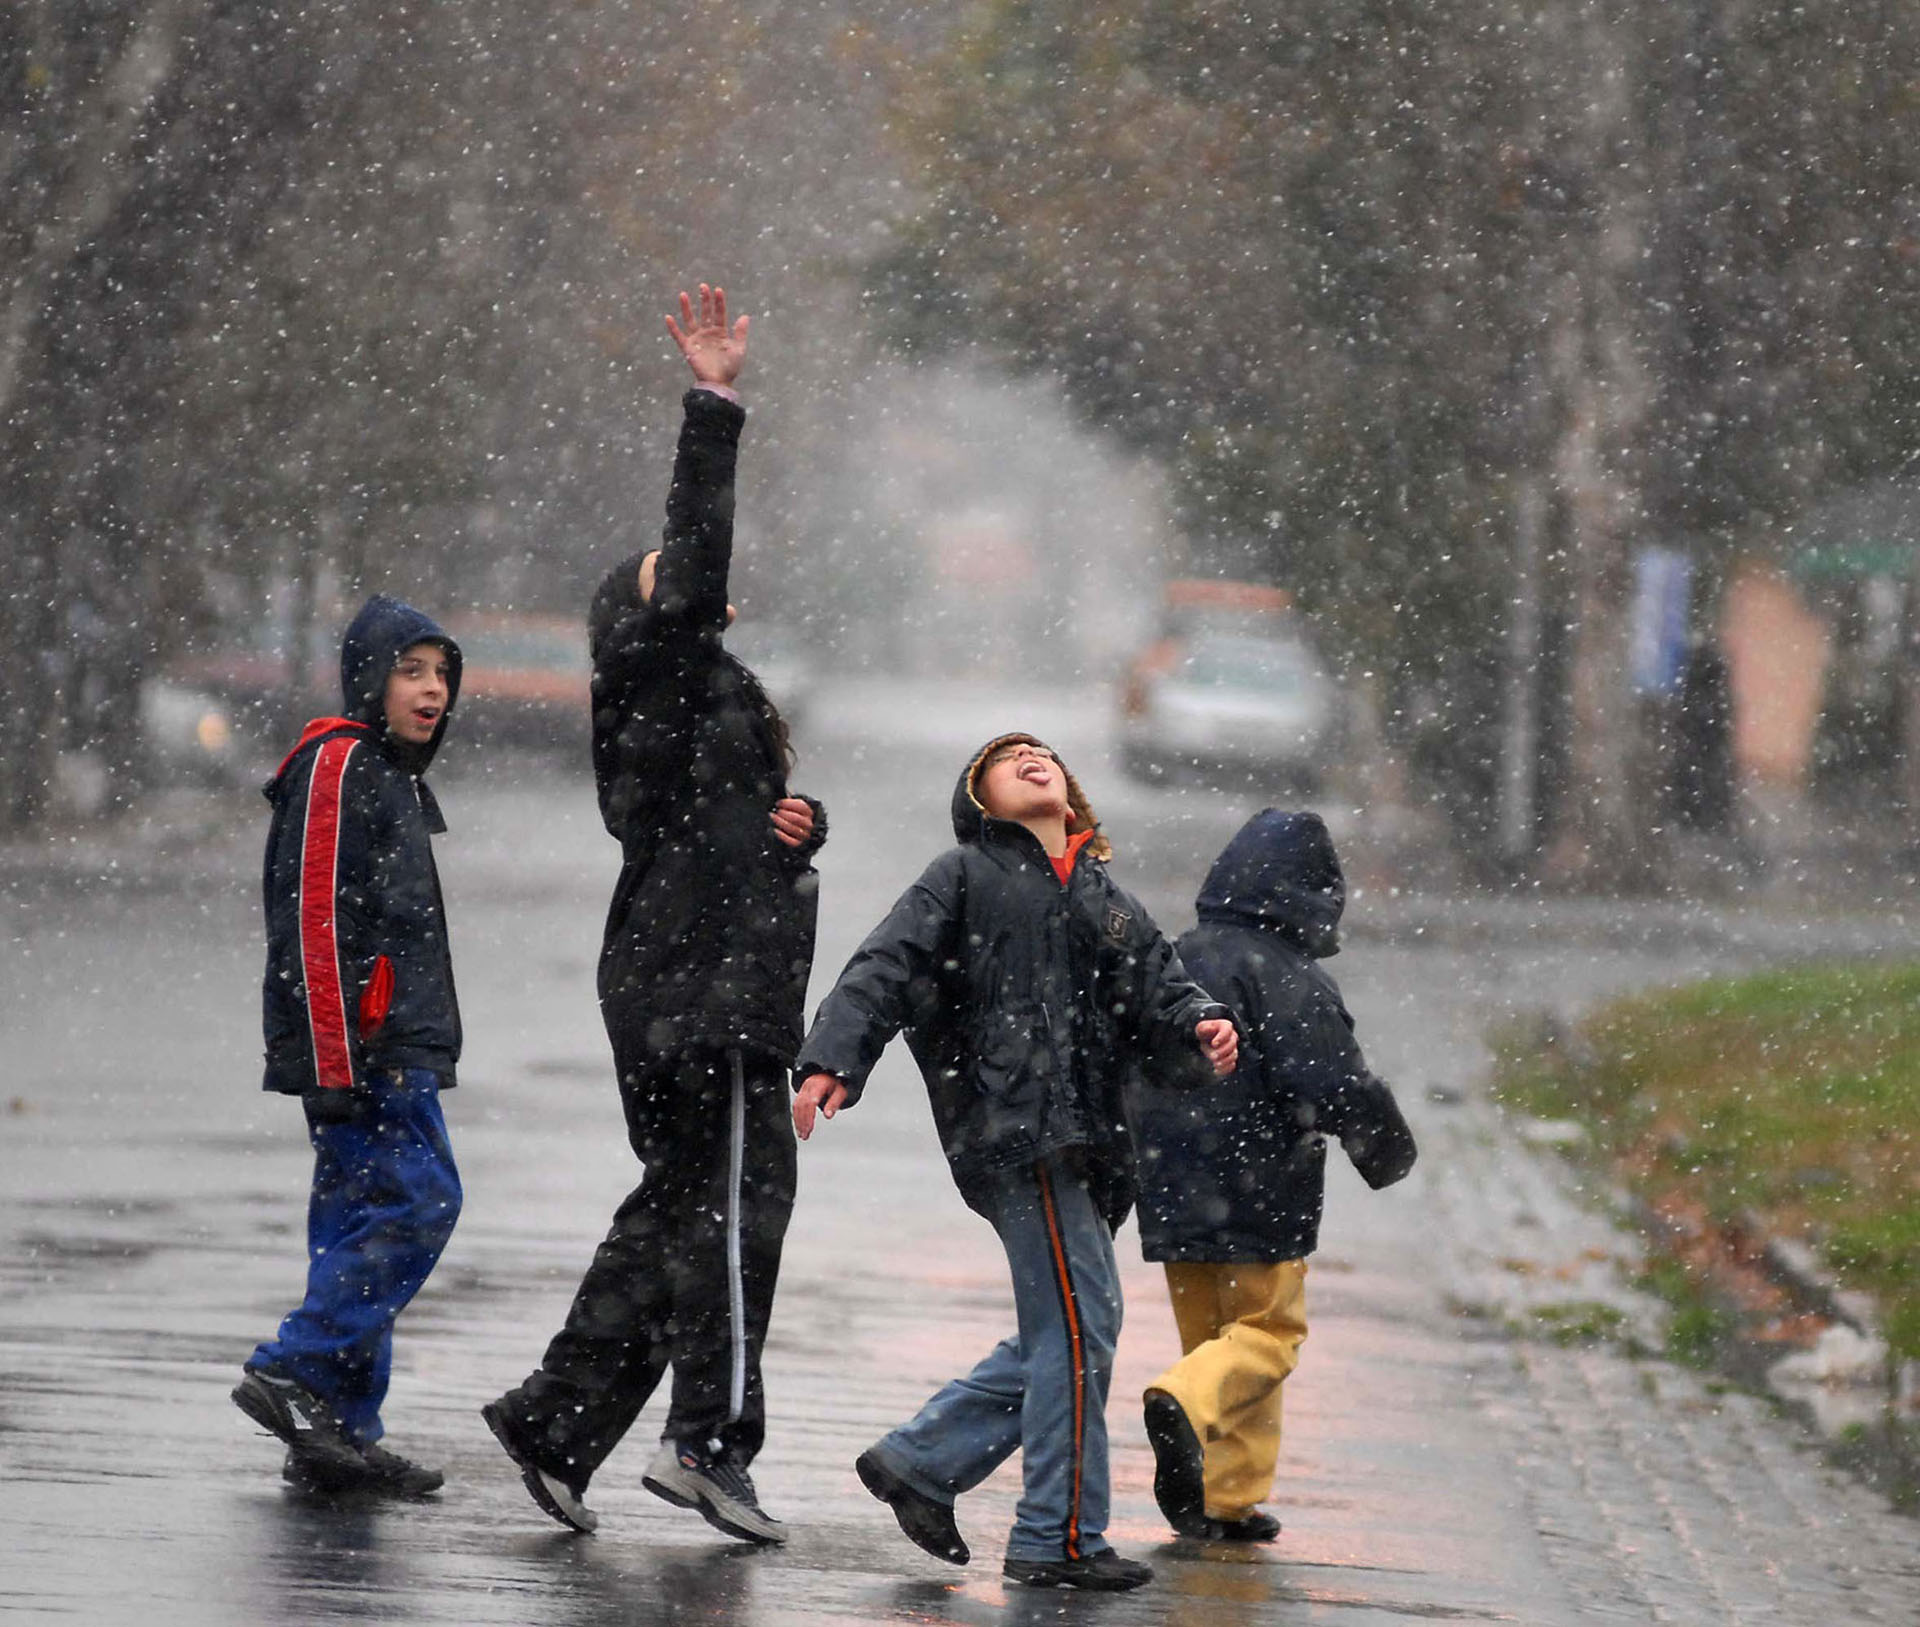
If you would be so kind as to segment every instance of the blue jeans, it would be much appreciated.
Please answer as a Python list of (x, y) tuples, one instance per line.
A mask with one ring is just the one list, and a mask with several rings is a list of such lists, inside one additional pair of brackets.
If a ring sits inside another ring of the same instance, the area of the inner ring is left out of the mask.
[(888, 1434), (873, 1449), (889, 1468), (922, 1494), (947, 1503), (985, 1480), (1017, 1448), (1022, 1452), (1023, 1490), (1006, 1550), (1008, 1558), (1046, 1560), (1083, 1557), (1104, 1550), (1110, 1488), (1105, 1409), (1122, 1315), (1121, 1290), (1109, 1228), (1083, 1183), (1050, 1160), (997, 1179), (985, 1205), (1009, 1258), (1018, 1332), (1004, 1340), (968, 1374), (939, 1390), (911, 1421)]
[(423, 1069), (374, 1074), (369, 1099), (356, 1118), (344, 1123), (308, 1122), (316, 1159), (308, 1219), (309, 1268), (305, 1301), (282, 1321), (276, 1338), (258, 1345), (247, 1367), (280, 1369), (326, 1400), (347, 1432), (365, 1446), (383, 1434), (379, 1413), (390, 1381), (393, 1323), (428, 1277), (450, 1237), (461, 1207), (462, 1191), (447, 1136), (436, 1077)]

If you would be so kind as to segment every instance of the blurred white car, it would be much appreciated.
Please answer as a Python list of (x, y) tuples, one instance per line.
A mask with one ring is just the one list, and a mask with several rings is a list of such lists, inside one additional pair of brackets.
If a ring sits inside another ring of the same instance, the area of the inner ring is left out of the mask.
[(1317, 790), (1339, 747), (1343, 712), (1340, 690), (1307, 640), (1291, 634), (1201, 633), (1191, 638), (1162, 640), (1131, 666), (1123, 687), (1120, 730), (1123, 767), (1135, 777), (1155, 782), (1182, 775), (1310, 792)]

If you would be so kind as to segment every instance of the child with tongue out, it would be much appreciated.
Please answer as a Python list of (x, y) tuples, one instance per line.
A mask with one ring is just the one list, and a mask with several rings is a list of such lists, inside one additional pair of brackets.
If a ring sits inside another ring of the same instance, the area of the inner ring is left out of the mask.
[(454, 1084), (461, 1037), (441, 894), (429, 839), (446, 828), (422, 775), (437, 751), (459, 691), (462, 658), (456, 643), (423, 612), (378, 594), (359, 611), (343, 639), (341, 670), (345, 715), (313, 720), (264, 791), (273, 809), (263, 869), (268, 958), (263, 986), (266, 1090), (300, 1097), (316, 1158), (308, 1217), (309, 1266), (304, 1300), (250, 1356), (232, 1398), (243, 1412), (289, 1446), (285, 1478), (306, 1489), (419, 1495), (439, 1489), (443, 1476), (379, 1445), (395, 1321), (434, 1267), (457, 1220), (462, 1196), (438, 1096)]
[(903, 1029), (928, 1088), (943, 1149), (964, 1199), (996, 1229), (1011, 1269), (1018, 1331), (855, 1461), (866, 1489), (890, 1505), (905, 1536), (930, 1553), (960, 1565), (971, 1557), (955, 1521), (955, 1502), (1019, 1449), (1024, 1486), (1004, 1558), (1003, 1575), (1021, 1585), (1121, 1592), (1151, 1580), (1152, 1570), (1108, 1547), (1109, 1477), (1104, 1412), (1122, 1309), (1111, 1235), (1131, 1206), (1133, 1181), (1122, 1085), (1139, 1048), (1182, 1049), (1229, 1074), (1238, 1042), (1226, 1010), (1193, 983), (1145, 910), (1107, 876), (1108, 845), (1077, 782), (1053, 750), (1028, 734), (1007, 734), (989, 742), (963, 770), (952, 801), (956, 845), (932, 862), (855, 954), (821, 1007), (796, 1064), (795, 1130), (806, 1140), (817, 1120), (855, 1102), (887, 1042)]

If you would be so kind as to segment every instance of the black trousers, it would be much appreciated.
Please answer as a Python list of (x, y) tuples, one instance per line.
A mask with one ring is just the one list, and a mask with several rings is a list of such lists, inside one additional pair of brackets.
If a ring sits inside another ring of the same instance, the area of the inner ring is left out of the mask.
[(643, 1180), (619, 1208), (539, 1369), (506, 1399), (540, 1442), (539, 1458), (581, 1489), (634, 1422), (670, 1365), (674, 1373), (665, 1438), (721, 1442), (744, 1464), (758, 1454), (766, 1429), (761, 1363), (784, 1237), (795, 1198), (796, 1160), (786, 1069), (767, 1056), (736, 1050), (705, 1050), (655, 1061), (622, 1077), (622, 1096), (631, 1142), (645, 1166)]

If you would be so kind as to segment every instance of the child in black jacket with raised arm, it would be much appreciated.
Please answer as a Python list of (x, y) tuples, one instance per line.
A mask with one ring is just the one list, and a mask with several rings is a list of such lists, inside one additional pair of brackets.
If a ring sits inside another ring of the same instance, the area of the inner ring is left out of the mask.
[(666, 322), (694, 377), (685, 397), (661, 547), (627, 557), (604, 578), (589, 610), (595, 779), (603, 822), (621, 847), (622, 865), (606, 921), (597, 982), (630, 1143), (646, 1171), (621, 1207), (535, 1371), (481, 1411), (541, 1510), (576, 1531), (596, 1528), (585, 1490), (671, 1366), (673, 1393), (664, 1436), (641, 1478), (646, 1488), (742, 1541), (781, 1543), (785, 1526), (760, 1507), (749, 1469), (765, 1438), (761, 1359), (795, 1187), (795, 1145), (787, 1113), (788, 1066), (802, 1029), (819, 891), (812, 857), (826, 837), (824, 809), (787, 788), (792, 762), (786, 725), (755, 675), (726, 648), (737, 450), (746, 415), (732, 387), (745, 361), (748, 318), (729, 325), (724, 290), (701, 285), (698, 312), (682, 293), (680, 322)]

